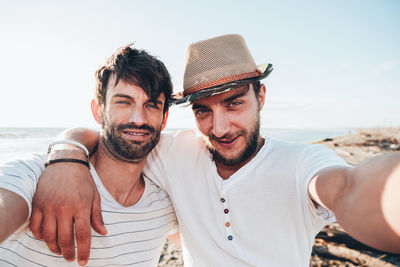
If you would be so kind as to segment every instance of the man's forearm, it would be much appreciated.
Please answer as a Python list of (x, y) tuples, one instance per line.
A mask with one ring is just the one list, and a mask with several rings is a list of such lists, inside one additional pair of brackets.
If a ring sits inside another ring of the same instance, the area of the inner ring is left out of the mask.
[[(102, 220), (101, 211), (100, 198), (95, 184), (87, 167), (82, 165), (69, 162), (50, 164), (43, 173), (40, 179), (33, 202), (32, 214), (30, 222), (30, 228), (33, 234), (37, 238), (43, 238), (50, 250), (55, 253), (62, 253), (66, 260), (73, 260), (75, 257), (75, 238), (78, 250), (78, 261), (83, 264), (87, 262), (90, 253), (91, 227), (100, 234), (105, 235), (107, 231)], [(99, 139), (99, 133), (90, 129), (80, 128), (75, 128), (63, 132), (58, 138), (58, 140), (64, 139), (78, 142), (83, 145), (89, 150), (89, 154), (93, 154), (97, 147)], [(86, 152), (76, 145), (67, 144), (63, 145), (58, 144), (52, 147), (51, 152), (46, 159), (50, 160), (68, 158), (87, 160)], [(57, 222), (57, 224), (43, 224), (44, 217)], [(59, 238), (65, 241), (58, 243)], [(57, 227), (63, 225), (62, 229)]]
[(20, 227), (28, 218), (29, 209), (27, 204), (23, 198), (15, 193), (5, 189), (0, 188), (0, 244), (6, 239)]
[(349, 172), (346, 184), (340, 193), (336, 203), (333, 203), (332, 208), (336, 215), (338, 221), (352, 236), (367, 244), (391, 252), (400, 253), (400, 153), (392, 153), (376, 157), (361, 164)]

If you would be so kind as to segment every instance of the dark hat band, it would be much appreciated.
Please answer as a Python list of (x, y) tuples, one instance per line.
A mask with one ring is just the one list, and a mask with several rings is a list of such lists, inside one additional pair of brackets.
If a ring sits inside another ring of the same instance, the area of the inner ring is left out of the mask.
[(192, 87), (187, 89), (183, 91), (183, 95), (186, 96), (195, 92), (209, 88), (211, 88), (236, 81), (241, 80), (257, 77), (262, 75), (262, 73), (260, 70), (256, 69), (256, 70), (251, 72), (238, 74), (212, 81), (205, 82)]

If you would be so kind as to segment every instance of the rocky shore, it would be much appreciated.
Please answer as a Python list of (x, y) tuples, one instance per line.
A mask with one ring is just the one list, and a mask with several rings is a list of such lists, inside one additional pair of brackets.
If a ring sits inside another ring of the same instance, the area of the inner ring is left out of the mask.
[[(341, 267), (364, 266), (378, 266), (387, 267), (400, 266), (400, 254), (393, 254), (379, 251), (364, 245), (355, 240), (346, 234), (338, 224), (334, 223), (324, 228), (317, 236), (313, 249), (312, 258), (312, 266), (318, 267), (333, 266)], [(332, 149), (349, 163), (355, 165), (374, 156), (395, 151), (400, 151), (400, 128), (378, 128), (361, 130), (341, 137), (329, 138), (315, 142), (326, 146)], [(169, 241), (164, 245), (164, 249), (160, 258), (159, 267), (174, 267), (183, 266), (181, 250)]]

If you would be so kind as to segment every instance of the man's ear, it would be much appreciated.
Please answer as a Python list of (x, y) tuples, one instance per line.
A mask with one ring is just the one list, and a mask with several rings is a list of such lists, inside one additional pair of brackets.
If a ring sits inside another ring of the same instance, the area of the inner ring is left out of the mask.
[(258, 98), (260, 106), (260, 110), (262, 110), (263, 107), (265, 102), (266, 92), (266, 88), (264, 84), (261, 84), (259, 93)]
[(102, 109), (100, 104), (94, 99), (92, 99), (91, 104), (91, 108), (93, 116), (95, 119), (97, 123), (102, 124), (103, 119), (102, 116)]
[(164, 129), (166, 126), (167, 121), (169, 113), (169, 111), (167, 110), (164, 115), (163, 117), (163, 121), (161, 126), (161, 130), (165, 130)]

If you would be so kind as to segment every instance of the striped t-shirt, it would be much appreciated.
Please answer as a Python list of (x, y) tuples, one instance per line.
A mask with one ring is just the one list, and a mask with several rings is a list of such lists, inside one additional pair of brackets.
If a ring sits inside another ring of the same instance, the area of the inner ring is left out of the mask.
[[(105, 188), (93, 167), (91, 167), (91, 173), (101, 196), (101, 205), (104, 222), (109, 234), (102, 236), (92, 230), (91, 252), (87, 266), (157, 266), (162, 248), (168, 234), (175, 232), (177, 225), (175, 214), (168, 194), (160, 188), (144, 175), (145, 189), (141, 198), (135, 205), (128, 207), (121, 206)], [(22, 228), (7, 239), (4, 243), (0, 244), (0, 266), (79, 266), (76, 260), (72, 263), (66, 262), (63, 258), (50, 252), (43, 240), (36, 239), (29, 230), (26, 223)], [(39, 177), (44, 169), (45, 155), (36, 155), (29, 159), (6, 163), (0, 166), (0, 187), (14, 192), (26, 199), (31, 212), (31, 204)]]

